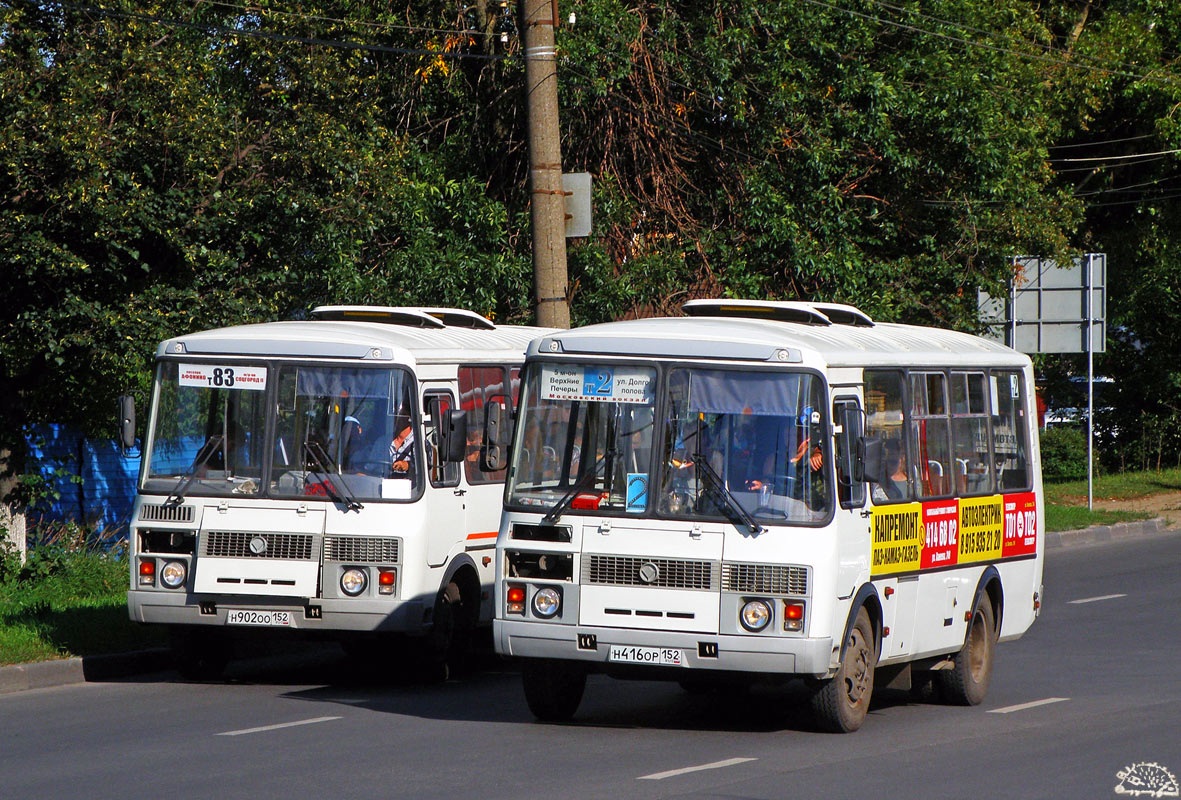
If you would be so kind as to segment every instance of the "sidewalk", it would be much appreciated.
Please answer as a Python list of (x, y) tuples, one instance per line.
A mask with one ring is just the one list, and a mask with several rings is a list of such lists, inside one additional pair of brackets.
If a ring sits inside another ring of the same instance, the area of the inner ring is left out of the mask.
[[(94, 681), (114, 680), (140, 674), (162, 671), (171, 668), (171, 654), (162, 648), (128, 653), (93, 656), (6, 666), (0, 666), (0, 695), (8, 693)], [(1170, 529), (1163, 517), (1148, 520), (1049, 533), (1046, 537), (1046, 550), (1127, 539), (1169, 532), (1181, 533), (1181, 529)]]

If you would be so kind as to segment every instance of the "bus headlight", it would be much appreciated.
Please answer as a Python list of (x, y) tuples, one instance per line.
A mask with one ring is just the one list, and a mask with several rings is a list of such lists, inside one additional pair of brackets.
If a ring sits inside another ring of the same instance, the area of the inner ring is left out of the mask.
[(181, 587), (184, 583), (187, 571), (184, 563), (179, 561), (168, 561), (161, 570), (159, 575), (162, 585), (168, 588), (173, 589)]
[(739, 615), (740, 622), (743, 628), (750, 632), (759, 632), (766, 628), (771, 621), (772, 613), (769, 604), (763, 600), (751, 600), (744, 604)]
[(367, 577), (364, 570), (357, 568), (348, 568), (342, 575), (340, 581), (340, 588), (347, 595), (351, 597), (355, 597), (363, 593), (367, 586)]
[(539, 617), (547, 619), (554, 617), (559, 611), (561, 604), (561, 594), (556, 588), (546, 587), (537, 591), (533, 598), (532, 604), (534, 613)]

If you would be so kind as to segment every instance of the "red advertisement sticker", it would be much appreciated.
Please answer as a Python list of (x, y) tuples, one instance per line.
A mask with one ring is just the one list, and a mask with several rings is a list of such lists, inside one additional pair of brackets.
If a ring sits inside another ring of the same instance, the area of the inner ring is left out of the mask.
[(957, 564), (958, 548), (958, 502), (954, 499), (924, 503), (922, 516), (924, 537), (920, 568), (925, 569)]
[(1003, 557), (1008, 557), (1035, 554), (1038, 534), (1037, 529), (1036, 498), (1034, 492), (1010, 494), (1004, 496), (1004, 522)]

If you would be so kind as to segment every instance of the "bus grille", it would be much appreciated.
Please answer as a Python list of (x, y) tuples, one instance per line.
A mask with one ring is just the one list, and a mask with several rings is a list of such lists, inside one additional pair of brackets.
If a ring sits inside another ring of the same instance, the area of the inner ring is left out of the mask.
[(325, 536), (323, 550), (325, 561), (384, 564), (398, 563), (400, 539), (392, 537), (338, 536)]
[(194, 515), (194, 507), (190, 505), (183, 506), (159, 504), (142, 504), (140, 510), (140, 521), (149, 522), (180, 522), (189, 523), (193, 521)]
[(722, 565), (722, 587), (723, 591), (777, 594), (804, 595), (808, 594), (808, 575), (806, 567), (795, 566), (727, 563)]
[(590, 555), (583, 558), (582, 583), (589, 584), (628, 586), (648, 586), (652, 587), (703, 590), (712, 590), (716, 585), (716, 563), (708, 561), (697, 561), (657, 558)]
[[(312, 556), (313, 535), (263, 532), (206, 531), (203, 535), (204, 544), (203, 555), (217, 557), (282, 559), (287, 560), (310, 560)], [(259, 552), (257, 546), (252, 549), (251, 544), (256, 539), (261, 539), (267, 546)]]

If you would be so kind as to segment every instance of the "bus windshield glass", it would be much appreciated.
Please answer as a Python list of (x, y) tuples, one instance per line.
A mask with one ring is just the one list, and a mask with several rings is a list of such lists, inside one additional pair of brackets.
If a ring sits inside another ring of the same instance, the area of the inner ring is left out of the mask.
[[(822, 522), (832, 506), (826, 412), (821, 378), (805, 372), (758, 372), (722, 369), (674, 368), (667, 371), (660, 387), (655, 369), (635, 366), (538, 363), (528, 373), (522, 402), (523, 418), (506, 500), (510, 506), (539, 507), (551, 512), (608, 511), (685, 518), (725, 518), (747, 526), (751, 518), (770, 524)], [(655, 419), (656, 399), (664, 395), (664, 419)]]
[(413, 381), (404, 369), (291, 365), (201, 364), (166, 361), (159, 365), (157, 400), (143, 489), (179, 495), (266, 494), (283, 497), (306, 497), (347, 501), (413, 498), (421, 473), (412, 398)]
[(209, 494), (253, 494), (259, 491), (265, 451), (267, 367), (260, 365), (235, 364), (227, 365), (186, 364), (171, 361), (160, 363), (154, 427), (150, 436), (150, 452), (146, 454), (144, 489), (175, 492), (182, 484), (188, 484), (188, 491)]
[(410, 499), (421, 474), (411, 402), (412, 380), (404, 370), (343, 367), (282, 366), (277, 373), (277, 415), (269, 491), (276, 496), (352, 495), (359, 499)]
[(674, 516), (733, 516), (735, 505), (752, 518), (773, 524), (816, 522), (827, 517), (831, 504), (825, 410), (820, 379), (805, 372), (758, 372), (712, 369), (674, 369), (668, 374), (663, 467), (658, 494), (660, 512)]
[(654, 431), (654, 393), (656, 378), (655, 369), (620, 365), (586, 365), (540, 364), (529, 374), (521, 397), (526, 421), (514, 452), (508, 490), (510, 503), (551, 510), (562, 503), (576, 509), (597, 509), (636, 513), (646, 511)]

